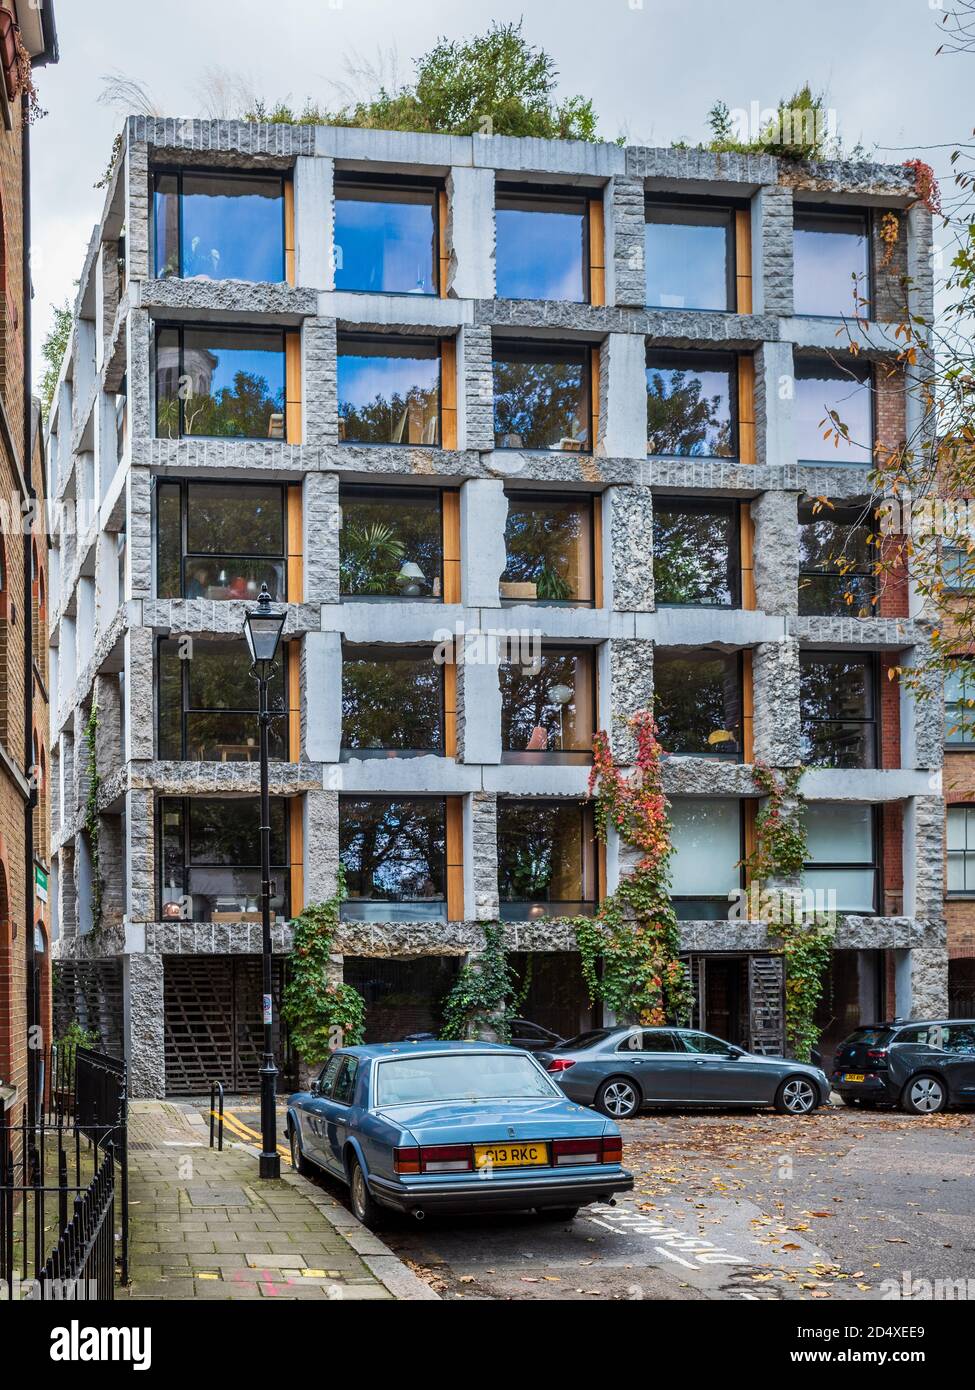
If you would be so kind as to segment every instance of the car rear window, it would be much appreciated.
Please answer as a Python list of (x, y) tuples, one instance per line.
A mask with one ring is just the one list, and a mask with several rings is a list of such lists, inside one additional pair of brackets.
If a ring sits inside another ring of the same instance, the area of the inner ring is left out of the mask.
[(561, 1053), (566, 1051), (581, 1050), (594, 1046), (610, 1036), (610, 1030), (604, 1029), (597, 1029), (584, 1032), (568, 1040), (558, 1044), (558, 1051)]
[(873, 1046), (884, 1045), (889, 1041), (893, 1034), (893, 1030), (889, 1028), (874, 1028), (864, 1027), (857, 1030), (847, 1038), (843, 1046), (861, 1044)]
[(472, 1053), (413, 1057), (382, 1061), (377, 1068), (375, 1105), (380, 1106), (410, 1105), (444, 1101), (548, 1098), (560, 1092), (537, 1065), (524, 1055)]

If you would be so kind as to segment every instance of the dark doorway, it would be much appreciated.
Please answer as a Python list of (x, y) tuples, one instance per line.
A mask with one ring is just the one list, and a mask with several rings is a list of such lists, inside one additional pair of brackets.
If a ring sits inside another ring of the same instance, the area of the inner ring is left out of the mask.
[(442, 1003), (456, 978), (460, 962), (458, 956), (422, 956), (407, 958), (355, 957), (345, 956), (344, 961), (344, 979), (361, 993), (366, 1003), (365, 1039), (367, 1043), (395, 1042), (415, 1032), (431, 1032), (439, 1036), (442, 1023)]
[(707, 960), (707, 982), (704, 1015), (704, 1027), (706, 1031), (742, 1047), (748, 1046), (747, 1027), (747, 986), (748, 982), (747, 959), (712, 956)]
[(598, 1024), (596, 1012), (589, 1003), (581, 969), (580, 956), (575, 952), (512, 952), (509, 961), (523, 994), (518, 1010), (519, 1016), (567, 1039)]
[(784, 977), (782, 956), (773, 954), (750, 954), (716, 953), (691, 955), (686, 961), (691, 975), (694, 1003), (691, 1024), (724, 1040), (760, 1055), (782, 1055), (784, 1051)]
[(884, 951), (837, 950), (832, 952), (824, 980), (823, 992), (815, 1013), (815, 1023), (820, 1033), (818, 1048), (820, 1063), (828, 1072), (832, 1067), (833, 1056), (840, 1043), (861, 1025), (883, 1021), (885, 1011), (883, 995), (884, 973)]
[(949, 1016), (956, 1018), (975, 1018), (975, 956), (949, 958), (948, 969), (948, 986)]

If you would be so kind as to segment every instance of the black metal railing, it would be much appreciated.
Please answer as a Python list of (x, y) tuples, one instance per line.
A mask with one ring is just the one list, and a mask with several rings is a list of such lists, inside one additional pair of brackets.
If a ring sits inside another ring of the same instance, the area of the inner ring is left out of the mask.
[(217, 1130), (217, 1148), (220, 1153), (223, 1149), (224, 1111), (224, 1088), (222, 1083), (218, 1081), (211, 1081), (210, 1098), (209, 1145), (212, 1150), (214, 1146), (214, 1135), (215, 1119), (218, 1123)]

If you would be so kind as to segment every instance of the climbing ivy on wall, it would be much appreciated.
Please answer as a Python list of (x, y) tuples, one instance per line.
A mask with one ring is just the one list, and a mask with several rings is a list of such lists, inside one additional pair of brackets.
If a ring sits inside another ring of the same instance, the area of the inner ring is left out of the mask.
[(339, 924), (341, 904), (346, 895), (344, 873), (340, 866), (336, 893), (327, 901), (307, 905), (293, 922), (293, 943), (288, 982), (285, 988), (281, 1013), (290, 1030), (292, 1041), (303, 1061), (312, 1066), (323, 1063), (336, 1047), (360, 1044), (364, 1040), (365, 1002), (355, 987), (345, 983), (336, 984), (328, 982), (328, 967), (334, 939)]
[(505, 950), (502, 924), (492, 921), (484, 926), (484, 951), (465, 964), (443, 1002), (443, 1020), (440, 1037), (447, 1040), (462, 1040), (494, 1034), (500, 1042), (509, 1042), (511, 1033), (511, 1022), (524, 999), (526, 988), (519, 990)]

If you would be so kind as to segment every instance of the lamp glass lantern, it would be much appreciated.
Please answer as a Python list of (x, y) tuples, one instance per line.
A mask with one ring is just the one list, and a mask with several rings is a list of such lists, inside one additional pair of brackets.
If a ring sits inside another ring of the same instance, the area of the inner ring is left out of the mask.
[(252, 661), (255, 666), (268, 666), (274, 662), (279, 646), (285, 621), (285, 613), (272, 611), (270, 596), (265, 583), (259, 596), (257, 608), (247, 611), (244, 628), (245, 636)]

